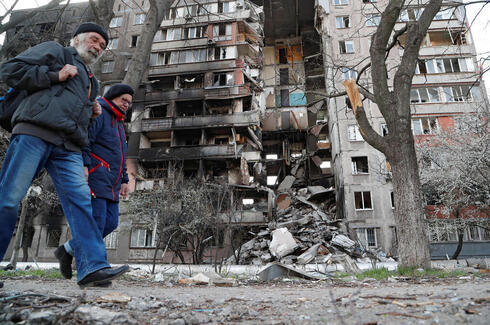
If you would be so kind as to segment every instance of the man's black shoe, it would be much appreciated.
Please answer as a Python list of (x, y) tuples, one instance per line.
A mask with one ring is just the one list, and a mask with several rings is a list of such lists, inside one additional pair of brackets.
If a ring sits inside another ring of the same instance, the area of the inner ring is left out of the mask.
[(117, 268), (107, 268), (101, 269), (89, 274), (77, 283), (81, 288), (90, 287), (96, 286), (101, 284), (110, 280), (116, 279), (129, 270), (129, 265), (124, 265)]
[(101, 288), (108, 288), (112, 286), (112, 281), (104, 281), (106, 282), (101, 282), (96, 284), (95, 286), (94, 284), (94, 287)]
[(59, 263), (59, 268), (62, 275), (65, 279), (71, 279), (72, 277), (72, 268), (71, 268), (73, 257), (72, 255), (68, 254), (63, 245), (59, 247), (54, 251), (54, 256), (58, 259)]

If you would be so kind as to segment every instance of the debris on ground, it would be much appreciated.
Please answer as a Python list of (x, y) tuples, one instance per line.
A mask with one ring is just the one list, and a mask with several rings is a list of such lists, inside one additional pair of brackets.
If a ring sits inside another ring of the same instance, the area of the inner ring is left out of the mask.
[(278, 189), (276, 218), (257, 232), (254, 237), (242, 245), (235, 253), (240, 256), (238, 263), (234, 256), (227, 259), (227, 264), (242, 264), (263, 265), (272, 262), (278, 262), (284, 265), (296, 264), (301, 265), (310, 264), (331, 264), (335, 263), (342, 266), (342, 269), (348, 272), (359, 272), (356, 262), (371, 262), (394, 262), (395, 260), (382, 251), (372, 251), (363, 246), (359, 241), (349, 237), (349, 235), (345, 230), (341, 220), (335, 219), (336, 213), (336, 207), (335, 192), (333, 188), (325, 188), (320, 185), (297, 188), (296, 184), (298, 179), (290, 175), (283, 180)]

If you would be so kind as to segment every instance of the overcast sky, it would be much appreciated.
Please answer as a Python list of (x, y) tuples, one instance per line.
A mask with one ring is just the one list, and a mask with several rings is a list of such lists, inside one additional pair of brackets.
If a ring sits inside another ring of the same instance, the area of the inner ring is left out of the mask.
[[(471, 25), (471, 31), (477, 52), (479, 58), (486, 57), (490, 57), (490, 43), (488, 35), (488, 31), (490, 31), (490, 3), (486, 3), (486, 7), (483, 3), (479, 3), (467, 6), (467, 12), (468, 20)], [(49, 0), (20, 0), (16, 7), (17, 9), (34, 8), (45, 4), (49, 2)], [(0, 0), (0, 14), (4, 13), (15, 1), (13, 0)], [(484, 77), (488, 94), (490, 95), (490, 70)], [(487, 60), (484, 64), (485, 68), (490, 68), (490, 60)], [(71, 0), (72, 3), (77, 2), (83, 2), (88, 0)], [(3, 43), (3, 35), (0, 38), (0, 43)], [(465, 2), (471, 2), (471, 0), (465, 0)], [(478, 18), (474, 18), (478, 13)]]

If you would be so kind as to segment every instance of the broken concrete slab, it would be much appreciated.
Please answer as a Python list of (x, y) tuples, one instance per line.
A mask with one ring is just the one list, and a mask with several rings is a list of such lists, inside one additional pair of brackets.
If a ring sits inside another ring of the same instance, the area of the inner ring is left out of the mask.
[(310, 194), (308, 198), (308, 200), (312, 201), (323, 200), (327, 197), (335, 194), (335, 190), (331, 188), (327, 189), (322, 186), (310, 186), (309, 185), (308, 190)]
[(352, 249), (356, 244), (356, 243), (344, 235), (339, 234), (335, 236), (334, 236), (331, 241), (331, 244), (342, 247), (346, 249)]
[(105, 295), (101, 296), (96, 299), (97, 302), (101, 302), (101, 303), (105, 302), (120, 303), (127, 303), (131, 301), (131, 297), (122, 293), (118, 292), (112, 292)]
[(296, 179), (294, 176), (289, 175), (287, 176), (286, 176), (279, 186), (277, 190), (277, 192), (284, 192), (290, 189), (293, 185)]
[(311, 280), (318, 280), (321, 278), (314, 276), (310, 275), (303, 271), (281, 263), (275, 262), (267, 265), (256, 275), (263, 281), (270, 281), (278, 278), (285, 277), (297, 277), (306, 279)]
[(292, 235), (287, 228), (280, 228), (273, 231), (272, 234), (273, 238), (269, 246), (269, 251), (270, 249), (271, 254), (277, 258), (283, 257), (293, 252), (298, 246), (298, 245)]
[(199, 273), (194, 276), (190, 278), (183, 278), (178, 280), (178, 283), (181, 284), (189, 284), (202, 285), (206, 285), (210, 283), (210, 278), (202, 273)]
[(317, 255), (319, 247), (322, 245), (320, 244), (315, 244), (297, 258), (297, 263), (300, 264), (306, 264), (313, 260)]

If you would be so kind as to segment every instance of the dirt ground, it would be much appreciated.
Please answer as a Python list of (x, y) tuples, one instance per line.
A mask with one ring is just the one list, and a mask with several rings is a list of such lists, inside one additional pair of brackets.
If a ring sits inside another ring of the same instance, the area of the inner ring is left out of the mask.
[(449, 279), (429, 278), (419, 279), (397, 278), (381, 281), (370, 279), (359, 281), (354, 279), (321, 281), (317, 282), (287, 279), (269, 283), (260, 283), (252, 281), (239, 281), (232, 287), (185, 285), (160, 282), (115, 280), (111, 288), (81, 290), (73, 280), (6, 279), (4, 288), (0, 290), (0, 324), (183, 324), (424, 324), (487, 324), (490, 316), (490, 277), (472, 275)]

